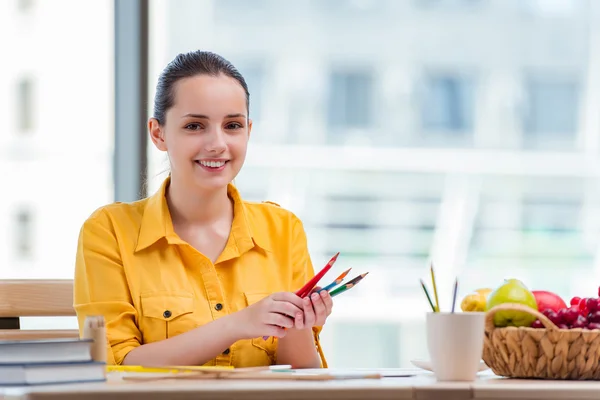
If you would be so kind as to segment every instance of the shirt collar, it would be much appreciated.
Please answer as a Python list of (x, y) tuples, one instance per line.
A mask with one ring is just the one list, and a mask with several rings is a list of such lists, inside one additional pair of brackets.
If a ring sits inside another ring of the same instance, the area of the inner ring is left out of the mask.
[[(230, 183), (227, 189), (229, 197), (233, 200), (234, 208), (234, 216), (230, 236), (226, 246), (216, 263), (240, 256), (256, 246), (270, 252), (269, 239), (265, 234), (265, 230), (256, 225), (256, 221), (249, 212), (236, 187)], [(153, 245), (163, 238), (170, 244), (186, 244), (175, 232), (166, 199), (166, 190), (170, 182), (170, 177), (167, 177), (155, 194), (148, 198), (143, 214), (135, 252), (143, 250)]]

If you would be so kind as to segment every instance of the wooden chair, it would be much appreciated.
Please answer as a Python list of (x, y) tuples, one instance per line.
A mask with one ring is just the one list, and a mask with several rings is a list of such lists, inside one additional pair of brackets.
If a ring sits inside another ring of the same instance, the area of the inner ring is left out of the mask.
[(23, 330), (20, 326), (20, 317), (45, 317), (76, 316), (73, 306), (73, 280), (0, 280), (0, 340), (12, 340), (68, 338), (79, 338), (79, 333), (77, 329), (54, 330)]

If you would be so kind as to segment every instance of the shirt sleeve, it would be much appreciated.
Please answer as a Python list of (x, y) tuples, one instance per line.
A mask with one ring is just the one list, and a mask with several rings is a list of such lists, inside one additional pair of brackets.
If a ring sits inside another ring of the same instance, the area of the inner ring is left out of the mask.
[(142, 343), (142, 336), (136, 324), (138, 315), (132, 301), (120, 254), (119, 247), (110, 219), (106, 211), (99, 210), (84, 223), (79, 235), (74, 276), (74, 306), (77, 316), (80, 336), (83, 332), (84, 322), (87, 316), (103, 316), (105, 320), (107, 339), (107, 364), (122, 364), (127, 353)]
[[(307, 237), (302, 222), (296, 217), (293, 226), (292, 260), (294, 269), (293, 274), (293, 283), (295, 290), (300, 289), (309, 280), (315, 276), (314, 270), (308, 249)], [(316, 326), (312, 328), (313, 332), (315, 346), (321, 360), (321, 366), (326, 369), (328, 366), (320, 341), (319, 335), (322, 330), (323, 326)]]

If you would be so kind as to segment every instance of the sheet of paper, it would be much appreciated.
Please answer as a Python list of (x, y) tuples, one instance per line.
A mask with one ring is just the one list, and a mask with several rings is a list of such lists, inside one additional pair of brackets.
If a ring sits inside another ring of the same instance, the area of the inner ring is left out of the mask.
[(293, 373), (316, 374), (322, 374), (324, 373), (336, 376), (348, 376), (369, 375), (378, 374), (384, 377), (409, 377), (428, 372), (417, 368), (330, 368), (328, 369), (292, 369)]

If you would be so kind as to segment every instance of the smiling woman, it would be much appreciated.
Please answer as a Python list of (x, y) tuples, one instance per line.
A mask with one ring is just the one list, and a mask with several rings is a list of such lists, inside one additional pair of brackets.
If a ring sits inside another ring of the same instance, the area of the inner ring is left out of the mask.
[(303, 300), (293, 293), (314, 275), (303, 224), (293, 213), (270, 203), (253, 203), (242, 200), (232, 181), (243, 167), (252, 125), (249, 115), (249, 92), (243, 77), (228, 61), (213, 53), (198, 51), (177, 56), (166, 68), (158, 80), (154, 114), (147, 124), (151, 139), (158, 150), (168, 153), (171, 173), (152, 197), (131, 203), (115, 203), (96, 210), (84, 223), (80, 234), (75, 275), (75, 305), (81, 329), (87, 315), (103, 315), (107, 321), (109, 363), (156, 365), (218, 365), (253, 366), (273, 364), (291, 364), (299, 368), (327, 366), (317, 337), (332, 309), (332, 299), (326, 291)]

